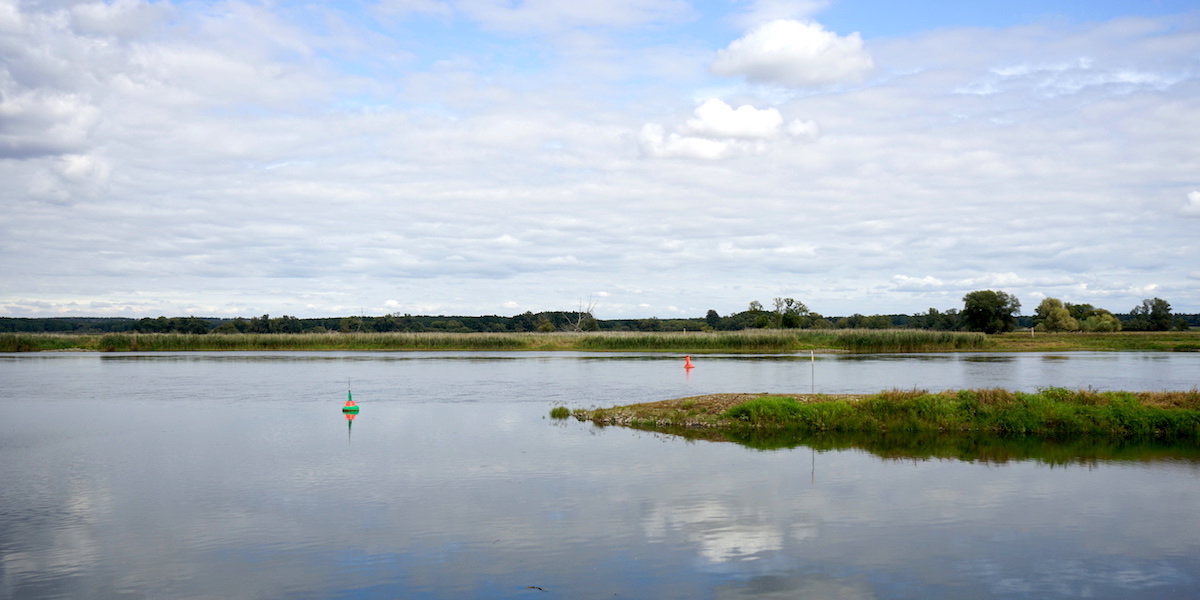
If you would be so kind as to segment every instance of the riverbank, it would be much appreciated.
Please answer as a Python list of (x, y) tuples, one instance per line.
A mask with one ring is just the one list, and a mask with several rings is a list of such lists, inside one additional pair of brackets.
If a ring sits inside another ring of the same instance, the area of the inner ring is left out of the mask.
[(964, 390), (933, 393), (923, 390), (894, 390), (868, 395), (778, 394), (718, 394), (606, 408), (574, 409), (564, 415), (602, 426), (616, 425), (670, 433), (682, 430), (699, 430), (744, 436), (747, 431), (934, 434), (970, 433), (1062, 439), (1077, 436), (1098, 436), (1115, 439), (1156, 438), (1200, 440), (1200, 389), (1183, 392), (1105, 392), (1048, 388), (1031, 394), (1000, 389)]
[(1130, 350), (1141, 351), (1200, 351), (1200, 331), (1030, 334), (1026, 332), (987, 336), (980, 333), (894, 329), (890, 330), (755, 330), (715, 332), (398, 333), (205, 334), (140, 334), (134, 333), (82, 334), (0, 333), (0, 352), (71, 351), (552, 351), (599, 351), (703, 353), (918, 353), (922, 352)]

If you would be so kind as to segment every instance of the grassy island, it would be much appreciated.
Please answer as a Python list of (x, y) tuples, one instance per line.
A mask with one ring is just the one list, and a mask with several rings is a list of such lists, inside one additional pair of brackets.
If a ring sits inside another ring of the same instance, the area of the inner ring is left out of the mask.
[(778, 431), (809, 433), (932, 435), (981, 434), (990, 436), (1065, 439), (1087, 437), (1114, 439), (1164, 439), (1200, 441), (1200, 389), (1183, 392), (1106, 392), (1048, 387), (1032, 394), (998, 389), (961, 390), (933, 393), (923, 390), (893, 390), (871, 395), (719, 394), (607, 408), (557, 410), (556, 417), (570, 416), (602, 426), (617, 425), (667, 433), (709, 432), (697, 437), (744, 437), (755, 432)]

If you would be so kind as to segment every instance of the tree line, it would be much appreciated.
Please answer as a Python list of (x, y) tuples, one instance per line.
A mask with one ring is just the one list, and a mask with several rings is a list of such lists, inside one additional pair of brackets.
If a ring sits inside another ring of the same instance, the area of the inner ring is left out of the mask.
[(1087, 304), (1071, 304), (1052, 297), (1042, 300), (1033, 315), (1021, 316), (1019, 299), (1003, 291), (981, 290), (965, 294), (962, 307), (911, 314), (823, 316), (794, 298), (774, 298), (769, 307), (753, 300), (745, 310), (722, 316), (715, 310), (708, 310), (704, 318), (678, 319), (595, 319), (590, 310), (529, 312), (511, 316), (419, 316), (408, 314), (322, 318), (272, 317), (268, 314), (246, 318), (159, 317), (155, 318), (22, 318), (0, 317), (0, 332), (106, 333), (111, 332), (162, 333), (248, 333), (271, 334), (304, 333), (437, 332), (444, 333), (592, 331), (732, 331), (750, 329), (871, 329), (901, 328), (994, 333), (1009, 332), (1019, 327), (1048, 332), (1084, 331), (1088, 332), (1184, 330), (1200, 326), (1200, 314), (1172, 314), (1169, 302), (1159, 298), (1146, 299), (1127, 313), (1115, 313)]

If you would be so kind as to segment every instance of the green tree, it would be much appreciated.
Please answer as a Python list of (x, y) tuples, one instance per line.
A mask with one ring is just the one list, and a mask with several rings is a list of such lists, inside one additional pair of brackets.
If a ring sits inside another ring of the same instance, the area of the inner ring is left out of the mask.
[(386, 314), (372, 320), (371, 327), (374, 331), (381, 332), (388, 332), (397, 331), (399, 327), (395, 315), (391, 314)]
[(1159, 298), (1144, 299), (1142, 304), (1131, 311), (1132, 319), (1127, 328), (1132, 330), (1155, 331), (1165, 331), (1170, 329), (1174, 324), (1169, 303)]
[(1079, 321), (1081, 329), (1086, 332), (1114, 332), (1122, 330), (1122, 323), (1110, 312), (1103, 309), (1094, 309), (1088, 312), (1091, 313)]
[(804, 304), (792, 298), (777, 298), (773, 299), (774, 309), (771, 319), (772, 326), (778, 328), (798, 328), (803, 326), (809, 313), (808, 307)]
[(705, 319), (706, 322), (711, 328), (715, 329), (719, 328), (721, 322), (721, 318), (719, 314), (714, 309), (708, 309)]
[(1096, 309), (1092, 304), (1080, 304), (1064, 303), (1065, 308), (1069, 311), (1070, 316), (1078, 320), (1081, 320), (1091, 316), (1098, 310), (1103, 310), (1101, 309)]
[(748, 323), (757, 328), (768, 328), (771, 324), (771, 320), (769, 315), (763, 308), (762, 304), (758, 301), (751, 301), (748, 309), (743, 315)]
[(1072, 316), (1068, 308), (1058, 298), (1045, 298), (1039, 305), (1035, 312), (1034, 322), (1038, 331), (1058, 332), (1063, 331), (1079, 331), (1080, 326), (1076, 318)]
[(661, 320), (656, 317), (650, 317), (652, 318), (638, 320), (637, 325), (638, 330), (643, 331), (664, 331), (664, 326)]
[(960, 323), (959, 314), (957, 309), (950, 309), (943, 313), (936, 309), (931, 307), (924, 313), (917, 313), (911, 316), (908, 322), (910, 327), (933, 330), (956, 330), (960, 328)]
[(281, 317), (270, 319), (271, 324), (270, 326), (272, 333), (300, 333), (303, 329), (303, 324), (298, 317), (285, 315)]
[(1012, 331), (1016, 323), (1016, 317), (1020, 309), (1020, 302), (1016, 297), (1006, 293), (989, 290), (981, 290), (968, 293), (963, 297), (964, 308), (961, 314), (964, 325), (969, 331), (979, 331), (989, 334)]
[(848, 329), (859, 328), (866, 317), (859, 313), (855, 313), (848, 317), (841, 317), (836, 322), (835, 327), (841, 329)]
[(535, 330), (542, 333), (556, 332), (557, 328), (549, 316), (545, 314), (539, 314), (535, 320)]
[(235, 334), (240, 332), (237, 327), (231, 320), (226, 322), (222, 323), (212, 330), (212, 333), (225, 334)]
[[(339, 325), (340, 331), (344, 333), (351, 333), (360, 332), (363, 327), (363, 320), (359, 317), (345, 317), (340, 320)], [(252, 322), (255, 320), (252, 317)]]
[(887, 329), (893, 326), (891, 318), (885, 315), (872, 315), (864, 319), (861, 326), (868, 329)]

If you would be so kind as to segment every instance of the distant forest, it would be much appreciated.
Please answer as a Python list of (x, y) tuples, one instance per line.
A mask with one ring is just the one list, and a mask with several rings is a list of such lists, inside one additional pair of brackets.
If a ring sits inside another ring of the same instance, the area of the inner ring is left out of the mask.
[[(827, 328), (964, 330), (969, 328), (958, 309), (942, 311), (930, 308), (928, 312), (914, 314), (825, 316), (807, 310), (803, 304), (790, 299), (776, 299), (774, 310), (766, 309), (758, 302), (751, 303), (748, 310), (723, 316), (710, 309), (705, 317), (686, 319), (596, 319), (588, 312), (557, 311), (519, 314), (514, 316), (422, 316), (406, 315), (360, 316), (321, 318), (273, 317), (267, 314), (248, 318), (161, 317), (143, 319), (84, 317), (34, 318), (0, 317), (0, 332), (31, 332), (96, 334), (114, 332), (164, 333), (273, 333), (438, 332), (442, 333), (591, 331), (719, 331), (776, 328), (822, 329)], [(1114, 314), (1126, 331), (1162, 328), (1148, 326), (1136, 307), (1132, 313)], [(1200, 314), (1172, 314), (1170, 328), (1181, 329), (1200, 327)], [(1015, 316), (1016, 327), (1027, 328), (1038, 324), (1038, 315)]]

